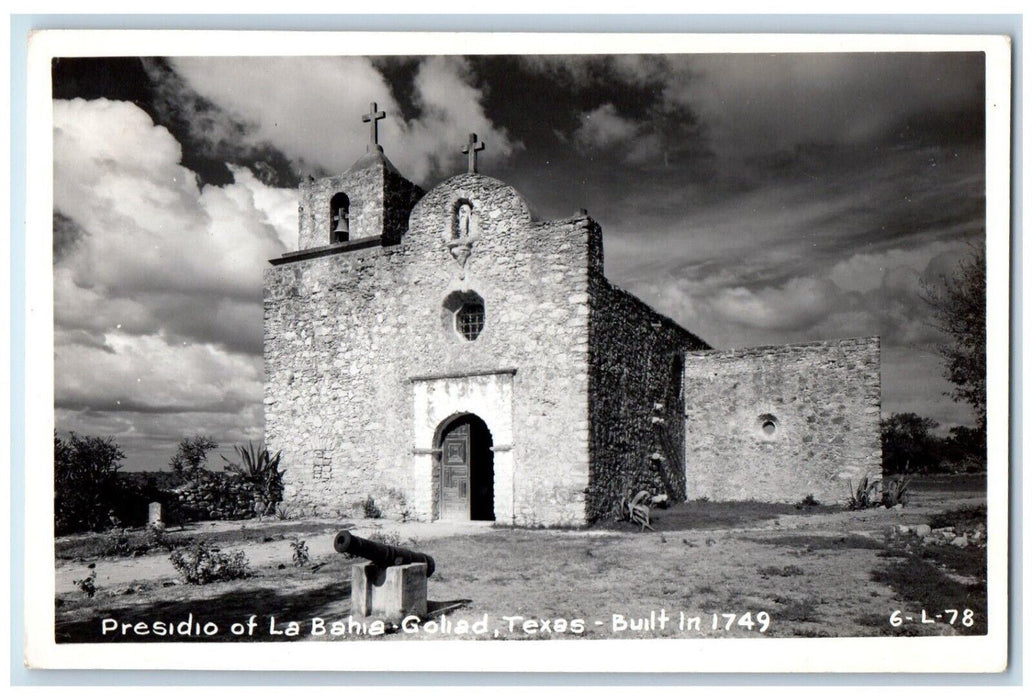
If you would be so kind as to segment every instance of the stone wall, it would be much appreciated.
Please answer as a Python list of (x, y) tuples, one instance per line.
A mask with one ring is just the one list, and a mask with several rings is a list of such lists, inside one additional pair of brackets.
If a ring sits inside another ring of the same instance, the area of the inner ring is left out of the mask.
[(250, 484), (235, 474), (224, 472), (210, 472), (202, 469), (186, 484), (168, 492), (168, 498), (163, 499), (165, 521), (171, 523), (181, 523), (205, 520), (235, 520), (255, 517), (253, 493)]
[(704, 497), (716, 500), (754, 500), (796, 502), (810, 494), (823, 503), (843, 502), (849, 493), (848, 480), (856, 484), (860, 475), (881, 473), (881, 447), (879, 425), (881, 407), (880, 348), (878, 337), (722, 351), (690, 352), (685, 355), (685, 452), (688, 499)]
[(591, 466), (587, 514), (590, 521), (611, 516), (628, 490), (646, 489), (655, 494), (666, 493), (672, 503), (685, 500), (685, 473), (682, 461), (684, 430), (682, 394), (680, 389), (684, 351), (708, 348), (707, 344), (630, 294), (610, 284), (603, 276), (601, 238), (595, 235), (590, 280), (591, 306), (589, 352), (590, 456)]
[[(370, 494), (390, 518), (415, 509), (416, 479), (426, 480), (415, 459), (437, 445), (416, 444), (414, 429), (414, 379), (427, 376), (487, 374), (513, 369), (511, 406), (512, 428), (511, 468), (513, 475), (511, 522), (525, 525), (583, 523), (588, 475), (588, 233), (573, 220), (536, 222), (515, 190), (483, 175), (464, 174), (445, 181), (418, 201), (399, 245), (379, 245), (308, 258), (286, 256), (265, 272), (266, 432), (270, 452), (282, 451), (287, 505), (327, 515), (357, 513), (356, 504)], [(443, 304), (450, 292), (473, 289), (485, 302), (485, 329), (475, 341), (464, 340), (450, 326)], [(475, 238), (464, 266), (447, 246), (457, 202), (470, 201), (477, 215)]]

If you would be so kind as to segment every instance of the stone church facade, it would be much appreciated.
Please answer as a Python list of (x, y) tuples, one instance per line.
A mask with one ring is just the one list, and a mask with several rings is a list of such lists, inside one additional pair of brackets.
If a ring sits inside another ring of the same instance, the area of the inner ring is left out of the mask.
[(645, 488), (676, 501), (699, 498), (798, 501), (809, 493), (826, 503), (845, 499), (848, 480), (881, 470), (879, 348), (876, 338), (738, 351), (719, 351), (604, 278), (602, 228), (584, 213), (556, 221), (537, 221), (516, 189), (475, 171), (477, 145), (471, 137), (469, 170), (424, 192), (393, 168), (374, 135), (366, 154), (344, 175), (307, 181), (299, 189), (299, 248), (272, 261), (264, 276), (265, 416), (267, 445), (282, 454), (287, 504), (323, 515), (356, 514), (356, 505), (370, 495), (387, 517), (427, 520), (478, 519), (518, 525), (577, 525), (610, 516), (626, 491)]

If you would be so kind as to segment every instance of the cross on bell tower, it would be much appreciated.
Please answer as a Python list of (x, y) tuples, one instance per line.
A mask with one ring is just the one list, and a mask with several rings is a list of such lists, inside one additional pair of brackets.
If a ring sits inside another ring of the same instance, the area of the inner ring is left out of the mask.
[(468, 173), (477, 173), (477, 152), (485, 149), (485, 144), (478, 141), (478, 136), (474, 133), (470, 133), (468, 139), (468, 143), (462, 146), (462, 153), (468, 154)]
[(377, 122), (382, 119), (386, 118), (386, 113), (383, 111), (377, 111), (377, 102), (370, 102), (370, 113), (362, 115), (362, 122), (370, 122), (370, 142), (367, 146), (367, 151), (382, 150), (378, 143), (378, 126)]

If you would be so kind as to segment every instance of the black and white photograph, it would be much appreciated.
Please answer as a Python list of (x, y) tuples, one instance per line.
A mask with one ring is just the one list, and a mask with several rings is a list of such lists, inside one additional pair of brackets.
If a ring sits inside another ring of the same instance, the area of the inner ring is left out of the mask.
[[(702, 657), (667, 659), (671, 671), (693, 670), (725, 640), (754, 644), (742, 670), (840, 670), (903, 670), (1000, 670), (1005, 661), (1008, 531), (1008, 43), (1001, 37), (747, 38), (593, 37), (566, 44), (558, 36), (420, 35), (275, 36), (229, 48), (201, 31), (184, 44), (137, 32), (126, 45), (80, 31), (37, 47), (40, 141), (48, 148), (35, 222), (47, 267), (39, 271), (51, 346), (38, 348), (39, 362), (52, 362), (51, 424), (37, 431), (39, 454), (52, 455), (27, 509), (53, 559), (40, 564), (27, 653), (36, 666), (148, 667), (147, 645), (161, 645), (164, 665), (219, 667), (221, 655), (291, 644), (289, 657), (250, 656), (264, 667), (332, 658), (351, 648), (402, 668), (441, 642), (466, 642), (434, 663), (461, 670), (481, 655), (501, 671), (500, 644), (545, 665), (568, 653), (608, 671), (653, 668), (647, 649), (699, 649)], [(817, 637), (830, 645), (810, 659), (781, 645)]]

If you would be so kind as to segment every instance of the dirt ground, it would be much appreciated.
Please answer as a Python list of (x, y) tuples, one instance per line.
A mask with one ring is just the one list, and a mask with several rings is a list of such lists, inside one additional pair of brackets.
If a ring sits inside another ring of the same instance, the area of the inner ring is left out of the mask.
[[(941, 635), (985, 633), (985, 550), (975, 546), (941, 553), (948, 559), (929, 558), (918, 540), (898, 527), (925, 524), (944, 512), (986, 505), (985, 490), (979, 478), (923, 480), (906, 508), (847, 511), (841, 509), (692, 502), (657, 512), (654, 533), (623, 525), (577, 530), (542, 530), (494, 527), (486, 523), (404, 523), (364, 520), (341, 523), (313, 520), (197, 524), (172, 537), (211, 537), (226, 552), (244, 551), (254, 573), (248, 579), (199, 585), (183, 584), (165, 552), (132, 557), (61, 557), (86, 543), (85, 536), (58, 539), (56, 637), (59, 642), (236, 641), (499, 638), (503, 639), (684, 637)], [(361, 536), (396, 534), (406, 544), (434, 556), (438, 571), (427, 581), (431, 612), (420, 624), (380, 628), (350, 614), (351, 561), (332, 551), (332, 536), (345, 525)], [(292, 565), (292, 537), (306, 541), (311, 559), (303, 568)], [(96, 595), (88, 599), (74, 582), (96, 570)], [(935, 596), (921, 586), (934, 586)]]

